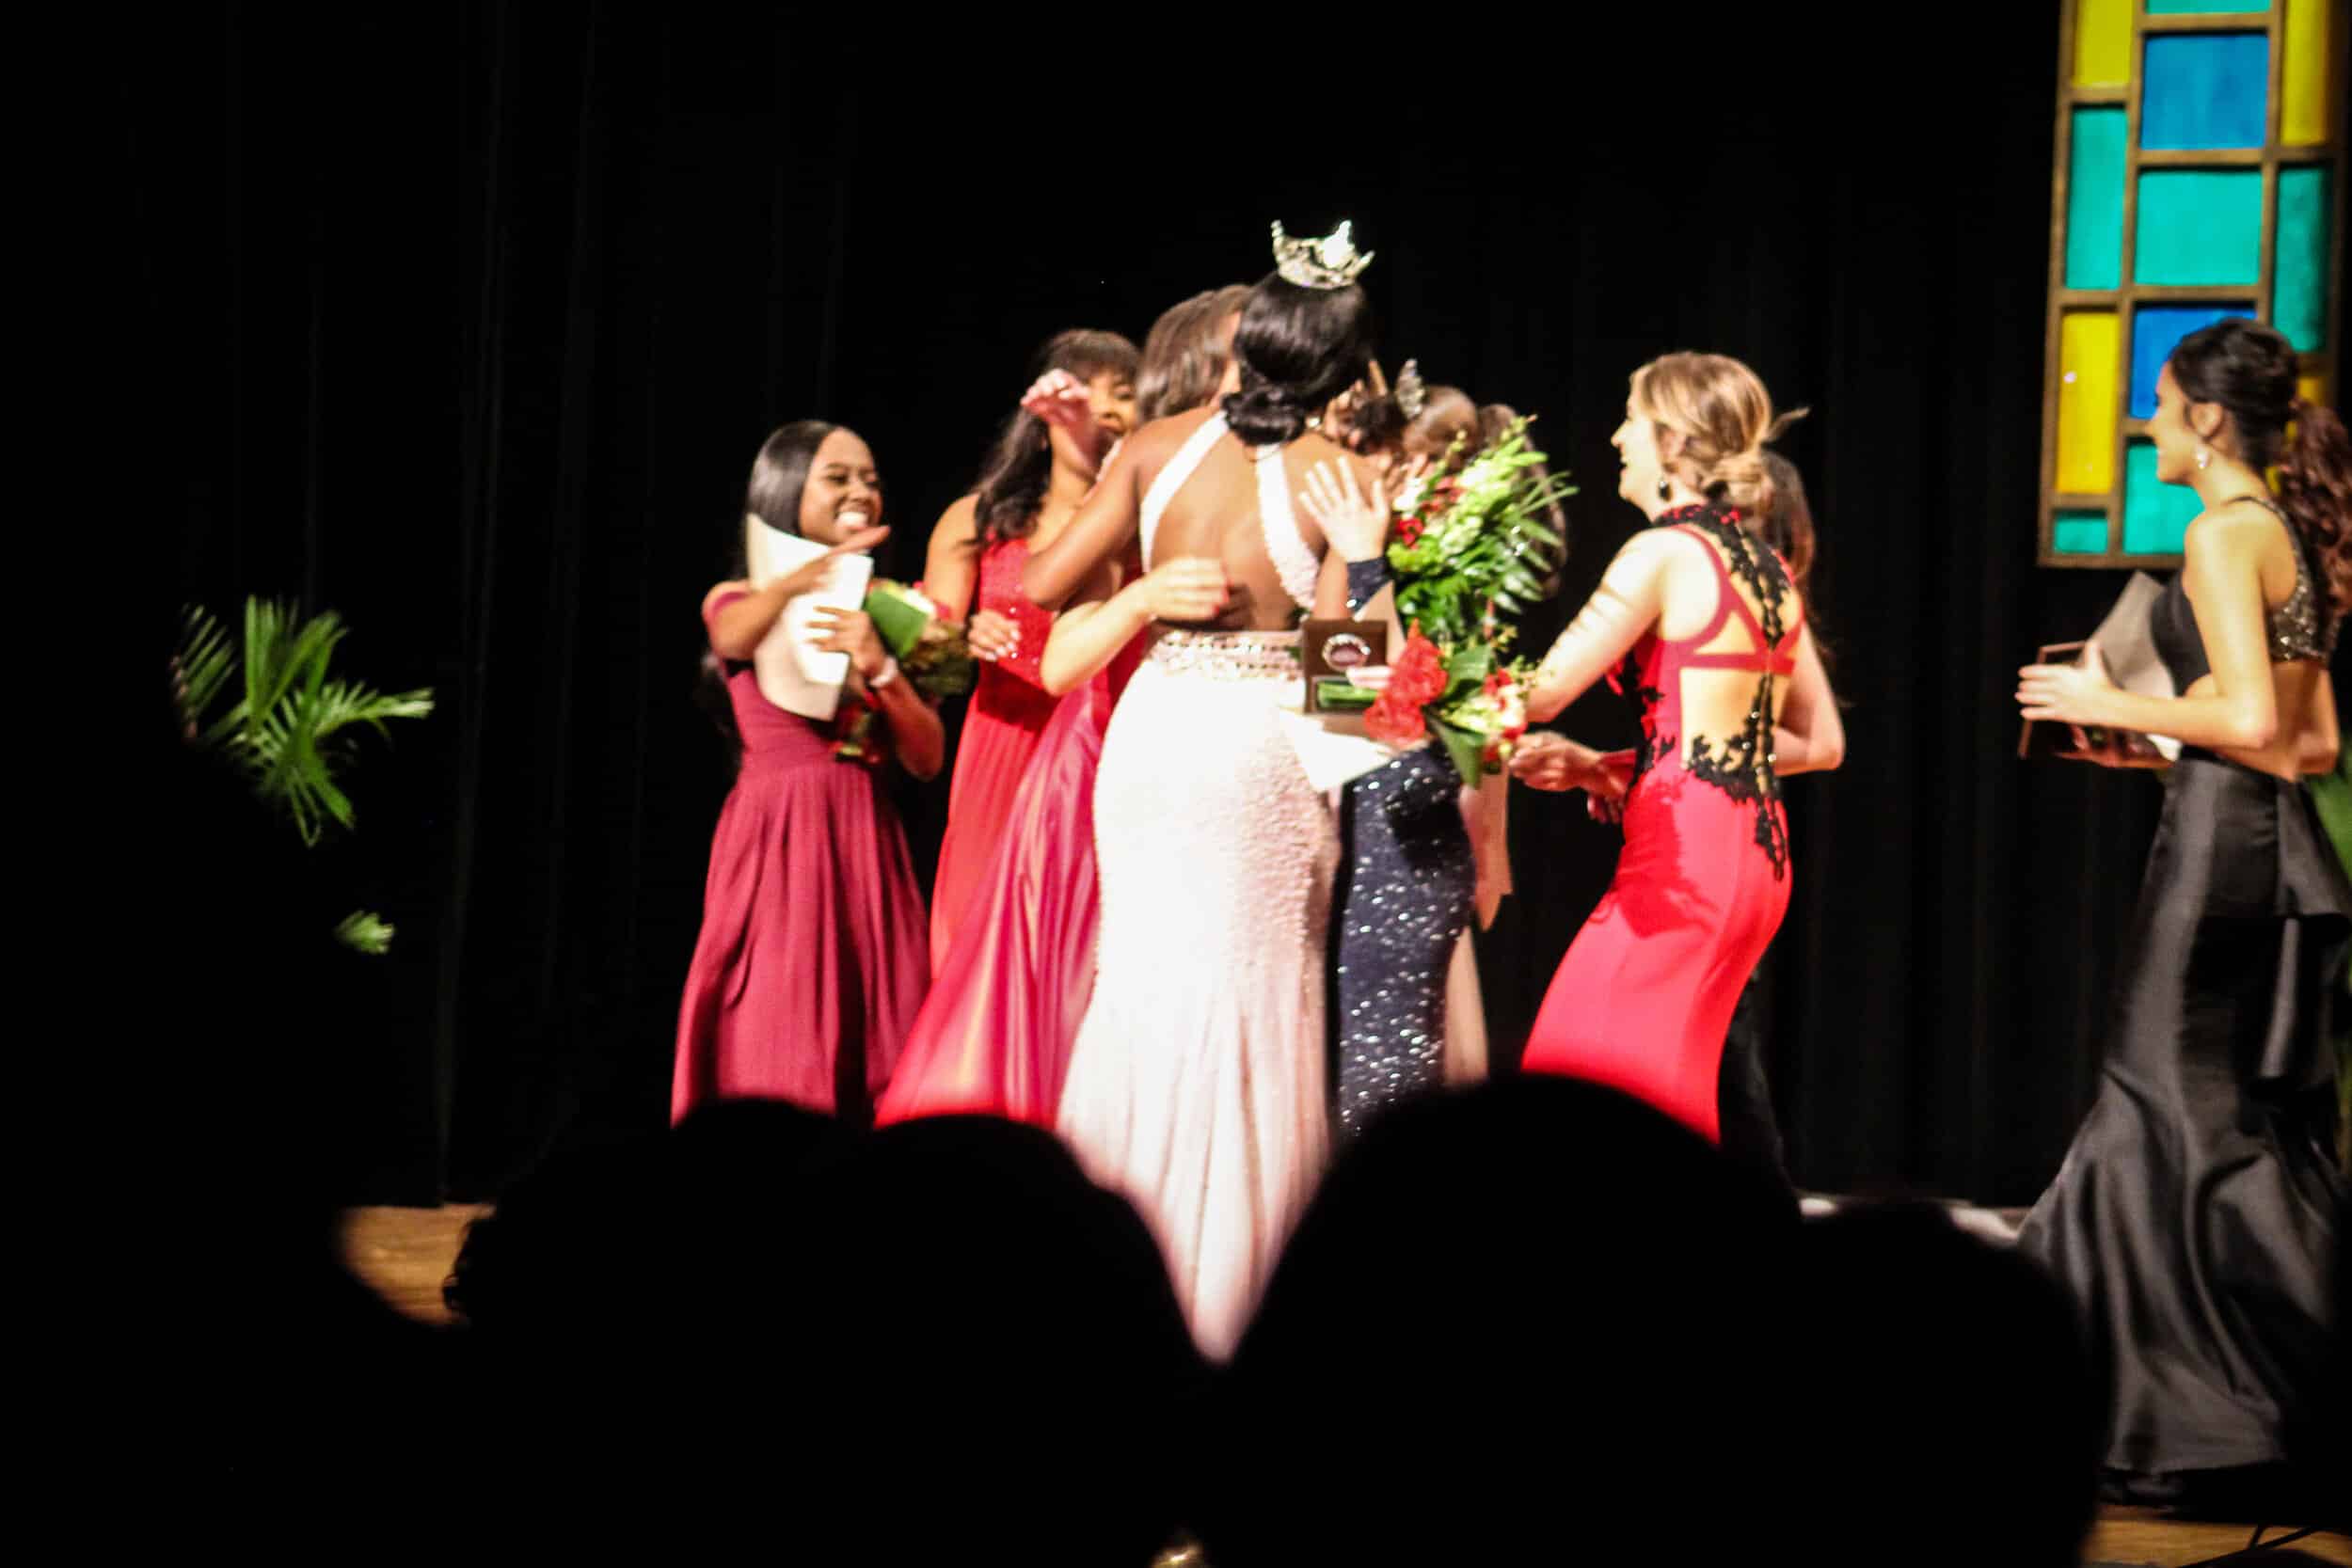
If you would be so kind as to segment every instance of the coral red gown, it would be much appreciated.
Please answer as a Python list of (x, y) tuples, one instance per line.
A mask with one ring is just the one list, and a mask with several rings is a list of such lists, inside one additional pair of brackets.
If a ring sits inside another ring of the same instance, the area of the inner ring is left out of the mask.
[(1023, 595), (1020, 578), (1030, 548), (1027, 539), (998, 539), (979, 553), (974, 608), (1008, 615), (1020, 629), (1020, 654), (1010, 658), (981, 664), (960, 738), (930, 911), (930, 969), (935, 978), (943, 972), (958, 931), (1005, 835), (1009, 813), (1044, 730), (1063, 702), (1041, 689), (1038, 666), (1053, 619)]
[[(921, 897), (899, 821), (878, 784), (879, 746), (869, 738), (863, 762), (839, 757), (836, 745), (864, 709), (847, 697), (835, 721), (824, 724), (778, 709), (760, 693), (751, 664), (732, 663), (727, 668), (726, 688), (744, 747), (740, 768), (714, 832), (700, 932), (682, 998), (674, 1072), (673, 1120), (708, 1099), (743, 1096), (785, 1099), (810, 1108), (861, 1120), (891, 1075), (925, 992), (925, 944)], [(706, 608), (706, 621), (737, 596), (728, 593)]]
[[(1788, 833), (1777, 779), (1772, 772), (1772, 684), (1793, 673), (1803, 610), (1779, 557), (1739, 529), (1736, 513), (1692, 506), (1663, 515), (1657, 522), (1697, 538), (1718, 573), (1718, 605), (1712, 622), (1696, 637), (1671, 641), (1646, 632), (1611, 684), (1638, 702), (1645, 735), (1623, 816), (1625, 844), (1613, 883), (1565, 954), (1532, 1029), (1522, 1067), (1602, 1083), (1632, 1094), (1717, 1140), (1717, 1080), (1726, 1030), (1745, 982), (1777, 929), (1789, 897)], [(1758, 676), (1756, 700), (1740, 733), (1721, 741), (1684, 734), (1680, 673), (1687, 669), (1750, 671)], [(1735, 615), (1748, 634), (1746, 650), (1702, 653)], [(1728, 556), (1766, 611), (1761, 622), (1732, 585)]]
[(1146, 645), (1139, 636), (1109, 668), (1063, 702), (1043, 731), (1027, 772), (997, 826), (994, 848), (911, 1032), (897, 1072), (876, 1113), (881, 1124), (941, 1114), (990, 1114), (1053, 1128), (1069, 1054), (1093, 989), (1099, 905), (1093, 808), (1096, 772), (1111, 708)]

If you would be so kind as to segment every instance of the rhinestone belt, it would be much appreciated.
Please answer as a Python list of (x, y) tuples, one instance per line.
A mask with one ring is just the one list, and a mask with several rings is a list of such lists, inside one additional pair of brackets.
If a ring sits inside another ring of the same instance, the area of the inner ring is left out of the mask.
[(1169, 629), (1163, 631), (1149, 650), (1148, 660), (1164, 671), (1222, 680), (1264, 679), (1296, 679), (1301, 673), (1299, 633), (1272, 631), (1200, 632)]

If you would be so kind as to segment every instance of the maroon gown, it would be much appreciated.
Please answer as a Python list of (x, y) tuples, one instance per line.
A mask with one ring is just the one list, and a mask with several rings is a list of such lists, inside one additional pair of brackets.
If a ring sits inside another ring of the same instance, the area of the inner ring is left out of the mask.
[[(1717, 1081), (1725, 1034), (1740, 992), (1782, 919), (1789, 895), (1786, 817), (1769, 761), (1773, 728), (1769, 683), (1793, 674), (1803, 610), (1779, 557), (1740, 531), (1736, 513), (1683, 507), (1657, 520), (1696, 539), (1718, 573), (1718, 606), (1711, 623), (1694, 638), (1665, 640), (1652, 626), (1611, 682), (1640, 705), (1644, 737), (1622, 819), (1625, 843), (1612, 885), (1569, 947), (1534, 1022), (1522, 1068), (1604, 1083), (1655, 1105), (1717, 1140)], [(1741, 734), (1722, 739), (1684, 736), (1679, 678), (1685, 669), (1744, 670), (1758, 675), (1757, 699)], [(1748, 633), (1746, 650), (1702, 653), (1735, 614)], [(1725, 556), (1737, 562), (1767, 613), (1763, 626), (1732, 585)], [(1780, 630), (1782, 607), (1793, 609), (1801, 620)]]
[(1027, 539), (993, 540), (979, 554), (973, 609), (1008, 615), (1019, 627), (1020, 652), (1001, 661), (981, 663), (959, 743), (930, 910), (930, 965), (935, 977), (943, 971), (960, 927), (1005, 836), (1007, 816), (1048, 722), (1065, 703), (1041, 689), (1039, 666), (1053, 617), (1025, 599), (1021, 588), (1022, 569), (1030, 550)]
[[(674, 1121), (706, 1100), (723, 1097), (776, 1098), (860, 1120), (889, 1078), (924, 993), (926, 971), (922, 901), (900, 823), (879, 785), (882, 726), (877, 715), (856, 761), (838, 754), (839, 741), (856, 726), (865, 705), (847, 695), (834, 721), (818, 722), (781, 710), (762, 696), (750, 663), (726, 665), (726, 689), (744, 745), (739, 775), (722, 810), (713, 838), (701, 929), (686, 983), (678, 1025), (672, 1109)], [(704, 611), (707, 623), (740, 592), (718, 595)]]

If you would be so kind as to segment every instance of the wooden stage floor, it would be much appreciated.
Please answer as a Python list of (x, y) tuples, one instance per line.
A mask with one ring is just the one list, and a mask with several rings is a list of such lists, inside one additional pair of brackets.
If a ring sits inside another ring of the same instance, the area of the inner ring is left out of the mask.
[[(435, 1210), (378, 1207), (351, 1210), (344, 1218), (344, 1255), (354, 1271), (403, 1313), (432, 1324), (450, 1322), (439, 1292), (467, 1225), (484, 1207), (454, 1204)], [(2183, 1568), (2243, 1550), (2250, 1544), (2256, 1524), (2185, 1524), (2165, 1519), (2152, 1510), (2104, 1507), (2084, 1551), (2084, 1563), (2147, 1565), (2151, 1568)], [(2329, 1563), (2352, 1568), (2352, 1536), (2323, 1532), (2296, 1542), (2296, 1548)], [(2258, 1553), (2237, 1560), (2254, 1568), (2265, 1559)], [(2268, 1533), (2274, 1538), (2286, 1532), (2275, 1525)], [(1890, 1568), (1900, 1563), (1899, 1552), (1889, 1559)]]

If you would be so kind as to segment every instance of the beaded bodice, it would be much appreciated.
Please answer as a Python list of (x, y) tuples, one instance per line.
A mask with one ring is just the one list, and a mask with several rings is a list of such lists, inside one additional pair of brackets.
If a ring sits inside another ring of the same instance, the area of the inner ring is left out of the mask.
[[(1685, 773), (1756, 807), (1757, 843), (1770, 857), (1776, 877), (1787, 874), (1788, 839), (1772, 751), (1777, 683), (1794, 674), (1803, 610), (1781, 558), (1740, 526), (1738, 512), (1695, 504), (1662, 514), (1651, 526), (1674, 528), (1699, 540), (1718, 575), (1718, 606), (1709, 623), (1695, 636), (1666, 640), (1653, 628), (1638, 641), (1611, 679), (1616, 689), (1633, 698), (1640, 710), (1644, 739), (1637, 748), (1635, 782), (1658, 767), (1678, 764)], [(1757, 676), (1754, 699), (1739, 732), (1721, 740), (1685, 732), (1681, 697), (1681, 672), (1692, 669), (1747, 671)], [(1746, 629), (1749, 648), (1705, 652), (1735, 615)], [(1733, 585), (1735, 574), (1759, 607), (1754, 611)]]
[[(2266, 646), (2272, 662), (2331, 658), (2341, 628), (2341, 618), (2327, 614), (2308, 544), (2277, 505), (2264, 497), (2249, 495), (2234, 499), (2251, 501), (2272, 513), (2288, 531), (2296, 562), (2296, 584), (2286, 600), (2265, 610)], [(2185, 692), (2212, 670), (2194, 610), (2188, 598), (2183, 574), (2175, 574), (2151, 610), (2151, 638), (2178, 691)]]

